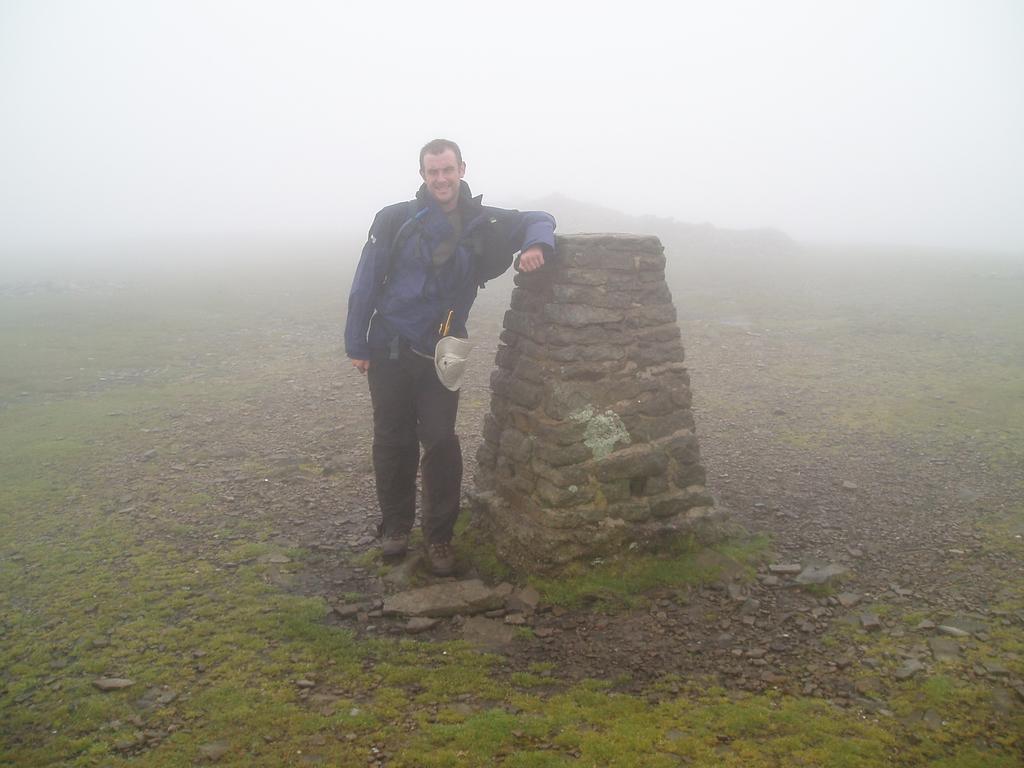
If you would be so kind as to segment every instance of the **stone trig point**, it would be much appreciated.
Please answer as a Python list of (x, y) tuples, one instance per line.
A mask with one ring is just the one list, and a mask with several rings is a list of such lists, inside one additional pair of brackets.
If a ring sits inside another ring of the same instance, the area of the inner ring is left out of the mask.
[(722, 518), (707, 490), (691, 411), (689, 382), (675, 309), (664, 277), (665, 255), (657, 237), (614, 234), (586, 234), (557, 237), (558, 259), (537, 273), (517, 275), (492, 374), (491, 412), (486, 416), (475, 489), (471, 495), (475, 522), (488, 530), (503, 561), (526, 571), (552, 571), (572, 561), (609, 555), (635, 544), (648, 549), (673, 542), (679, 534), (694, 534), (701, 540), (715, 539)]

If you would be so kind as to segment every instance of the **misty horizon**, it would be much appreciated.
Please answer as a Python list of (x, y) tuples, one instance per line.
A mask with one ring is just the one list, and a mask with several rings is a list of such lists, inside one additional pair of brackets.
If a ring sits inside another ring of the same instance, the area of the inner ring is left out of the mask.
[(623, 213), (733, 229), (777, 229), (800, 243), (869, 244), (1024, 253), (1024, 218), (1017, 213), (1024, 196), (1024, 101), (1017, 81), (1024, 68), (1024, 10), (1012, 3), (814, 4), (683, 6), (669, 12), (641, 2), (625, 13), (607, 5), (579, 10), (525, 3), (499, 25), (455, 2), (449, 20), (419, 6), (350, 10), (313, 2), (296, 7), (269, 3), (168, 4), (11, 2), (0, 10), (0, 249), (7, 258), (160, 242), (347, 239), (364, 235), (376, 209), (416, 192), (418, 147), (433, 137), (448, 136), (461, 144), (468, 167), (466, 181), (491, 204), (519, 208), (554, 195)]

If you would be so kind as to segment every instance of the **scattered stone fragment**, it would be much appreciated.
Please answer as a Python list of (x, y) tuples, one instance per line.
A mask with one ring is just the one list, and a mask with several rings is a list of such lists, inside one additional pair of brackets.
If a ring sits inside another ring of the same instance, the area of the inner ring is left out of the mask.
[(463, 639), (473, 644), (491, 648), (500, 648), (511, 643), (515, 637), (516, 627), (498, 621), (476, 616), (467, 619), (462, 628)]
[(538, 607), (540, 600), (540, 593), (533, 587), (529, 585), (525, 587), (514, 591), (505, 598), (505, 606), (509, 611), (524, 613), (533, 613)]
[(364, 604), (346, 604), (344, 605), (336, 605), (332, 607), (333, 612), (339, 617), (345, 619), (351, 618), (357, 615), (360, 611), (365, 609)]
[(780, 583), (780, 579), (775, 575), (765, 575), (758, 578), (764, 586), (776, 586)]
[(539, 638), (547, 638), (553, 636), (555, 633), (555, 629), (550, 627), (539, 627), (534, 630), (535, 636)]
[(836, 598), (841, 606), (848, 609), (857, 606), (862, 600), (862, 596), (858, 594), (849, 592), (842, 592), (837, 595)]
[(200, 746), (199, 751), (201, 758), (207, 761), (213, 762), (217, 761), (229, 752), (230, 746), (226, 740), (218, 740), (216, 741), (207, 743)]
[(751, 618), (754, 614), (758, 612), (761, 606), (761, 601), (754, 598), (747, 598), (744, 602), (739, 611), (740, 615), (744, 617)]
[(156, 458), (157, 454), (156, 449), (150, 449), (143, 453), (141, 457), (142, 461), (150, 461)]
[(1006, 665), (1001, 662), (993, 660), (983, 661), (982, 665), (988, 675), (995, 677), (1000, 677), (1009, 675), (1009, 670)]
[(847, 573), (848, 569), (843, 566), (836, 564), (829, 564), (827, 565), (809, 565), (803, 569), (795, 579), (796, 583), (804, 585), (819, 585), (828, 583), (834, 579)]
[(869, 632), (874, 631), (878, 631), (883, 627), (880, 619), (875, 613), (866, 613), (861, 615), (860, 620), (862, 628)]
[(845, 479), (842, 483), (842, 488), (845, 490), (856, 490), (860, 487), (855, 483)]
[(437, 626), (440, 622), (438, 618), (424, 617), (413, 617), (407, 623), (404, 628), (406, 633), (413, 634), (417, 634), (428, 631)]
[(851, 557), (861, 559), (864, 555), (864, 551), (858, 547), (848, 546), (847, 548), (847, 552)]
[(334, 715), (337, 705), (337, 696), (329, 694), (319, 693), (310, 695), (308, 699), (311, 706), (319, 707), (318, 711), (325, 717), (330, 717)]
[(283, 554), (278, 553), (270, 555), (265, 558), (264, 562), (271, 564), (287, 564), (291, 562), (291, 558)]
[(512, 594), (514, 590), (514, 586), (507, 582), (502, 582), (494, 588), (495, 593), (502, 597), (507, 597)]
[(929, 639), (928, 643), (931, 650), (932, 654), (936, 661), (946, 662), (955, 661), (959, 659), (961, 651), (959, 644), (955, 639), (944, 637), (934, 637)]
[(916, 659), (907, 659), (900, 668), (895, 671), (894, 676), (897, 680), (905, 680), (909, 679), (925, 668), (923, 663)]
[(144, 737), (142, 733), (137, 733), (130, 737), (116, 741), (113, 746), (114, 750), (118, 752), (130, 752), (140, 746), (144, 741)]
[(935, 623), (928, 619), (924, 619), (917, 624), (915, 628), (920, 631), (927, 631), (935, 629), (936, 627)]
[(902, 721), (908, 726), (922, 725), (931, 730), (941, 730), (943, 723), (940, 715), (934, 709), (918, 710), (913, 712)]
[(951, 637), (962, 638), (970, 636), (970, 633), (958, 627), (943, 625), (939, 625), (937, 628), (938, 632)]
[(780, 685), (788, 682), (788, 677), (773, 670), (765, 670), (761, 675), (761, 679), (762, 681), (771, 685)]
[(152, 687), (135, 703), (135, 707), (141, 710), (145, 710), (160, 706), (165, 706), (175, 701), (178, 697), (178, 693), (166, 687)]
[(944, 626), (958, 629), (968, 634), (978, 635), (987, 631), (987, 624), (980, 619), (969, 615), (957, 615), (948, 618), (940, 622), (940, 632)]
[(307, 679), (300, 679), (296, 681), (296, 685), (301, 689), (309, 689), (314, 688), (316, 684), (315, 681)]
[(477, 579), (437, 584), (396, 594), (385, 599), (383, 608), (384, 614), (395, 615), (444, 617), (458, 614), (473, 615), (498, 608), (503, 602), (501, 596)]
[(510, 613), (504, 617), (504, 623), (515, 626), (520, 626), (525, 625), (527, 621), (523, 613)]
[(123, 689), (134, 685), (134, 681), (128, 678), (102, 677), (92, 681), (93, 686), (100, 690), (105, 692), (115, 690)]
[(1003, 716), (1014, 715), (1020, 708), (1013, 692), (1005, 687), (995, 685), (992, 690), (990, 699), (992, 703), (994, 711)]
[(880, 678), (873, 676), (857, 679), (854, 684), (855, 690), (862, 695), (870, 697), (884, 695), (886, 691), (885, 685)]
[(770, 573), (778, 575), (798, 575), (803, 569), (802, 565), (798, 563), (779, 563), (777, 564), (771, 564), (768, 566)]

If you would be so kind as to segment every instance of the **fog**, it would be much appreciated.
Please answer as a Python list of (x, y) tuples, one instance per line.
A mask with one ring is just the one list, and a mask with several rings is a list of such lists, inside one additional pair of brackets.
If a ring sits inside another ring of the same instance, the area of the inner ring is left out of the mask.
[(350, 238), (364, 232), (377, 208), (410, 196), (418, 185), (417, 150), (425, 141), (442, 135), (460, 142), (468, 165), (467, 181), (491, 203), (515, 208), (554, 193), (635, 215), (651, 215), (732, 228), (776, 227), (799, 241), (863, 242), (961, 249), (1024, 250), (1024, 87), (1024, 6), (1016, 2), (682, 3), (670, 9), (654, 3), (371, 4), (234, 2), (6, 2), (0, 8), (0, 254), (9, 266), (53, 252), (87, 254), (157, 242)]

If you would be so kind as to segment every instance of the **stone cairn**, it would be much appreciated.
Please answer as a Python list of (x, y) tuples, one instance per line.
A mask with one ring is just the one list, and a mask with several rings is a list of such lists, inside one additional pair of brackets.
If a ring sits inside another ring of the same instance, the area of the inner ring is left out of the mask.
[(610, 555), (635, 544), (652, 549), (676, 541), (679, 534), (695, 533), (702, 542), (716, 538), (721, 517), (707, 491), (690, 405), (689, 379), (675, 311), (665, 279), (663, 247), (657, 237), (611, 234), (559, 236), (556, 261), (537, 273), (517, 275), (491, 379), (491, 412), (484, 419), (484, 441), (479, 449), (475, 491), (471, 495), (475, 521), (487, 530), (504, 562), (528, 571), (551, 572), (572, 561)]

